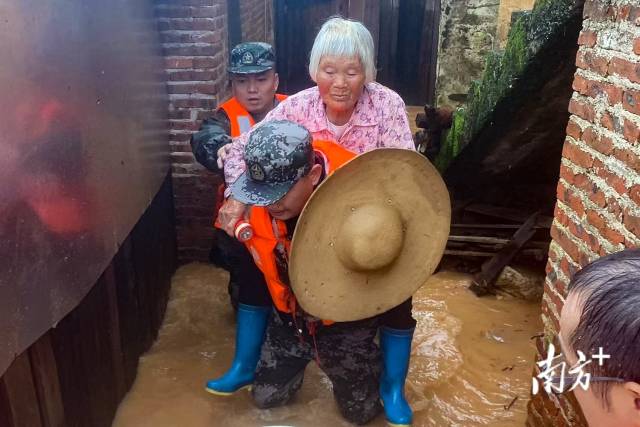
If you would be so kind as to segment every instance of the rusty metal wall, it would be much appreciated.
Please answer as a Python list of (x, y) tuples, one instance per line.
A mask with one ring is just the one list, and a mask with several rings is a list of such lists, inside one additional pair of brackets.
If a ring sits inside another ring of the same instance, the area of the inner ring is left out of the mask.
[(0, 376), (12, 359), (75, 307), (96, 281), (157, 191), (169, 168), (168, 145), (166, 129), (166, 95), (160, 46), (155, 27), (152, 0), (0, 0)]

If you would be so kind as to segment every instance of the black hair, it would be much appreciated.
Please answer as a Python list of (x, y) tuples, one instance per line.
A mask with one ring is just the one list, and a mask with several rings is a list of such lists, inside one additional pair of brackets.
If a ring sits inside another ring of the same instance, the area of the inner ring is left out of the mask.
[[(611, 357), (603, 361), (603, 366), (599, 366), (597, 358), (584, 367), (594, 376), (614, 377), (629, 381), (640, 382), (640, 249), (628, 249), (601, 258), (585, 266), (574, 276), (569, 285), (569, 293), (577, 294), (581, 310), (580, 319), (576, 328), (568, 339), (573, 351), (582, 351), (588, 360), (602, 347), (602, 351)], [(599, 382), (590, 384), (594, 391), (600, 393), (604, 406), (609, 407), (608, 394), (611, 382)]]

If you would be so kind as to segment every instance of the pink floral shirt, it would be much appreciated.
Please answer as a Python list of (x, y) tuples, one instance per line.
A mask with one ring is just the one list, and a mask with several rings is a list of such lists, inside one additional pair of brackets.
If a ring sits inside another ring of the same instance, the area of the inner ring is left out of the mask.
[[(314, 139), (334, 141), (352, 151), (359, 154), (378, 148), (396, 148), (415, 149), (403, 101), (399, 95), (390, 89), (380, 84), (373, 82), (366, 85), (343, 134), (337, 141), (329, 127), (324, 106), (317, 87), (313, 87), (294, 94), (276, 106), (263, 120), (289, 120), (301, 124), (311, 132)], [(225, 179), (228, 184), (232, 184), (245, 169), (244, 156), (244, 147), (251, 133), (247, 132), (233, 140), (230, 152), (224, 164)]]

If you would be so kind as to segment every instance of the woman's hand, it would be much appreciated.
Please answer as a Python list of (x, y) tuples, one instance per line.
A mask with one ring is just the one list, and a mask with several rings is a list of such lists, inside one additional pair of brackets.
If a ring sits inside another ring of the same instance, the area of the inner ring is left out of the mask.
[(228, 155), (231, 150), (231, 145), (230, 143), (222, 146), (217, 152), (217, 164), (220, 170), (222, 170), (224, 166), (224, 162), (225, 162)]
[(246, 205), (232, 198), (228, 198), (224, 203), (218, 212), (218, 220), (222, 229), (230, 236), (234, 237), (235, 226), (238, 221), (245, 212)]

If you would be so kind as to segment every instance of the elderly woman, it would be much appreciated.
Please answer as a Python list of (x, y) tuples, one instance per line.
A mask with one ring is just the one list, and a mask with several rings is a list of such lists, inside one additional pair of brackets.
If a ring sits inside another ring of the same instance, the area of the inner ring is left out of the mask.
[[(371, 34), (360, 22), (331, 17), (321, 28), (315, 40), (310, 56), (309, 73), (316, 86), (291, 96), (267, 114), (264, 121), (289, 120), (302, 125), (310, 131), (314, 139), (333, 141), (358, 154), (382, 147), (415, 149), (405, 110), (404, 102), (397, 93), (375, 82), (374, 44)], [(383, 366), (380, 382), (380, 395), (388, 421), (395, 425), (411, 425), (412, 411), (404, 396), (404, 388), (415, 321), (411, 315), (411, 299), (381, 316), (381, 335)], [(236, 354), (231, 368), (223, 377), (207, 382), (207, 390), (215, 394), (228, 394), (252, 382), (259, 350), (266, 324), (270, 302), (268, 291), (248, 284), (257, 280), (241, 280), (240, 303), (236, 341)], [(223, 163), (227, 184), (232, 184), (245, 169), (243, 157), (244, 147), (251, 133), (249, 131), (219, 151), (219, 163)], [(227, 233), (233, 235), (234, 228), (246, 206), (230, 197), (218, 214), (220, 222)]]

